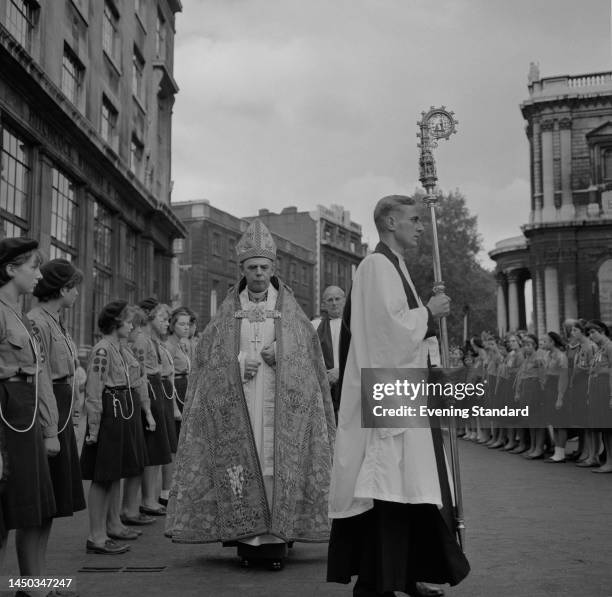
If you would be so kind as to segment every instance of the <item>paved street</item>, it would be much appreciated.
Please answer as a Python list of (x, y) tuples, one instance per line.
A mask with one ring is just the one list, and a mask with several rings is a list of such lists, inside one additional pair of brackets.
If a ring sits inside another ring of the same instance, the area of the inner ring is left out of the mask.
[[(612, 475), (596, 475), (570, 464), (550, 465), (539, 461), (527, 462), (521, 458), (460, 441), (462, 455), (468, 553), (473, 572), (461, 586), (446, 591), (451, 597), (582, 597), (604, 597), (612, 595)], [(326, 545), (297, 544), (283, 572), (270, 572), (264, 569), (242, 569), (232, 550), (215, 545), (175, 545), (162, 536), (162, 521), (145, 530), (145, 535), (133, 544), (132, 551), (123, 556), (85, 555), (84, 545), (87, 532), (86, 513), (80, 513), (75, 519), (58, 520), (52, 537), (48, 573), (56, 575), (76, 575), (80, 595), (91, 597), (106, 597), (115, 594), (154, 597), (173, 595), (192, 596), (217, 595), (221, 597), (238, 595), (279, 597), (284, 595), (328, 597), (351, 594), (349, 586), (325, 584)], [(10, 545), (7, 561), (8, 573), (16, 574), (14, 550)], [(138, 567), (161, 568), (157, 571), (138, 571)]]

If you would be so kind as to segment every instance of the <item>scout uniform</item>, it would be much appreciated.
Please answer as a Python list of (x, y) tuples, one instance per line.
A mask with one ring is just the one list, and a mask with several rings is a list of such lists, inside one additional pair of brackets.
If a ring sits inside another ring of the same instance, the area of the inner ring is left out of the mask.
[(148, 393), (150, 400), (152, 415), (156, 422), (156, 431), (145, 430), (145, 441), (147, 458), (146, 466), (152, 466), (168, 464), (172, 461), (171, 452), (171, 447), (166, 423), (164, 390), (160, 374), (161, 368), (160, 355), (152, 339), (141, 331), (137, 334), (131, 347), (133, 353), (142, 366), (147, 377)]
[(58, 409), (58, 438), (60, 445), (60, 454), (49, 459), (49, 465), (57, 509), (55, 517), (70, 516), (75, 512), (86, 508), (81, 475), (77, 445), (72, 422), (72, 414), (73, 402), (77, 395), (75, 376), (77, 352), (74, 344), (57, 313), (50, 312), (43, 304), (31, 310), (28, 314), (36, 337), (48, 356), (48, 364)]

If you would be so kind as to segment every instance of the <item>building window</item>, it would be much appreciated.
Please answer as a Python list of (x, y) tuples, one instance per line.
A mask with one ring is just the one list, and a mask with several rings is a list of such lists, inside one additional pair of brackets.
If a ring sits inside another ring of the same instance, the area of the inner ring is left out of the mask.
[(65, 95), (74, 105), (78, 105), (81, 94), (83, 78), (85, 69), (73, 51), (65, 44), (62, 65), (61, 88)]
[(612, 180), (612, 147), (607, 147), (602, 149), (601, 155), (602, 159), (602, 173), (604, 181), (608, 181)]
[(232, 263), (236, 261), (236, 256), (235, 249), (236, 239), (232, 237), (228, 238), (228, 246), (227, 244), (228, 252), (228, 260)]
[(128, 228), (126, 234), (125, 276), (127, 299), (130, 303), (134, 303), (136, 296), (137, 261), (137, 234), (133, 230)]
[(327, 242), (331, 242), (332, 238), (332, 232), (331, 227), (327, 226), (325, 226), (324, 231), (324, 241)]
[(4, 238), (11, 238), (24, 236), (25, 231), (20, 227), (16, 225), (11, 221), (6, 219), (0, 214), (0, 240)]
[(302, 266), (302, 285), (307, 286), (308, 282), (307, 268), (306, 266)]
[(117, 130), (118, 112), (114, 107), (107, 97), (103, 95), (101, 114), (101, 137), (116, 151), (118, 147), (118, 135)]
[(291, 262), (290, 265), (290, 279), (292, 284), (297, 284), (298, 280), (297, 279), (297, 267), (295, 262)]
[(165, 60), (166, 56), (166, 23), (164, 17), (158, 9), (156, 24), (156, 44), (155, 48), (156, 54), (156, 58), (160, 60)]
[(211, 290), (210, 299), (210, 318), (214, 317), (217, 311), (217, 290), (220, 283), (216, 280), (213, 281), (213, 286)]
[(27, 50), (31, 51), (32, 35), (34, 27), (34, 21), (36, 14), (36, 7), (30, 2), (26, 0), (8, 0), (6, 6), (6, 26), (10, 34)]
[(57, 168), (52, 169), (51, 239), (53, 258), (61, 257), (71, 260), (76, 252), (78, 229), (78, 208), (74, 183)]
[(143, 154), (144, 149), (143, 145), (136, 137), (132, 137), (130, 149), (130, 169), (136, 176), (140, 178), (142, 174)]
[(0, 170), (0, 216), (5, 223), (3, 227), (7, 237), (14, 236), (23, 236), (28, 227), (27, 223), (31, 176), (31, 152), (27, 144), (18, 136), (7, 128), (3, 128), (1, 137)]
[[(94, 204), (94, 226), (93, 230), (94, 250), (94, 262), (93, 281), (94, 293), (94, 312), (97, 316), (101, 310), (111, 299), (112, 277), (111, 269), (112, 265), (112, 217), (110, 212), (102, 205), (97, 200)], [(98, 336), (97, 326), (94, 326), (94, 335)]]
[(354, 254), (355, 253), (356, 245), (354, 241), (351, 241), (350, 244), (350, 252)]
[(144, 59), (135, 45), (133, 53), (133, 65), (132, 88), (133, 93), (138, 99), (142, 99), (143, 95), (143, 80), (144, 66), (145, 64)]
[(118, 61), (119, 51), (119, 37), (118, 32), (119, 28), (118, 24), (119, 16), (114, 6), (107, 0), (106, 0), (104, 6), (102, 35), (103, 49), (110, 58), (114, 61)]
[(218, 256), (222, 255), (221, 254), (221, 238), (220, 234), (216, 233), (213, 233), (212, 238), (212, 247), (211, 251), (213, 255)]
[(96, 201), (94, 205), (94, 259), (95, 265), (111, 269), (112, 264), (111, 250), (112, 238), (112, 215), (106, 208)]
[(177, 238), (173, 240), (173, 252), (175, 255), (179, 255), (184, 253), (185, 251), (185, 239), (179, 238)]

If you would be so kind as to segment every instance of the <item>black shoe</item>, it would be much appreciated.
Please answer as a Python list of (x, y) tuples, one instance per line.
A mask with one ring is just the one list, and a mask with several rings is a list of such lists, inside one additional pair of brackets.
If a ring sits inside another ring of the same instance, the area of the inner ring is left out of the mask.
[(126, 553), (130, 548), (129, 546), (120, 544), (111, 539), (107, 539), (102, 545), (98, 545), (87, 539), (86, 546), (86, 553), (91, 554), (116, 555)]
[(440, 597), (444, 595), (444, 590), (437, 586), (433, 585), (423, 582), (416, 582), (413, 588), (407, 593), (411, 597)]

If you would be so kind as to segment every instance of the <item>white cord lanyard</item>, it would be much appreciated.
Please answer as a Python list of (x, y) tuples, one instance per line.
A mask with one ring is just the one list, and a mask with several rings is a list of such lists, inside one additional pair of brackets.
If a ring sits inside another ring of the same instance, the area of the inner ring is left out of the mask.
[[(172, 392), (170, 396), (167, 393), (163, 384), (163, 379), (162, 381), (162, 388), (165, 398), (169, 400), (173, 400), (173, 399), (176, 394), (176, 389), (172, 380)], [(158, 346), (165, 352), (167, 357), (172, 364), (173, 362), (173, 358), (171, 354), (166, 347), (161, 344), (161, 342), (157, 342)]]
[(134, 413), (135, 407), (131, 389), (128, 366), (122, 356), (121, 351), (110, 342), (108, 343), (116, 352), (124, 368), (131, 405), (131, 413), (126, 417), (123, 412), (121, 401), (116, 397), (116, 393), (112, 389), (108, 388), (108, 391), (112, 394), (113, 410), (115, 418), (117, 417), (117, 406), (122, 418), (125, 420), (130, 420)]
[(17, 312), (9, 305), (3, 301), (2, 301), (13, 313), (26, 332), (28, 336), (30, 344), (34, 353), (36, 369), (35, 376), (35, 402), (32, 420), (26, 429), (19, 429), (10, 424), (4, 415), (0, 405), (0, 417), (5, 425), (14, 432), (21, 433), (26, 433), (31, 430), (35, 423), (38, 411), (38, 385), (39, 363), (39, 356), (36, 344), (27, 327)]
[[(187, 352), (181, 343), (179, 338), (178, 345), (179, 349), (182, 351), (188, 364), (187, 373), (188, 375), (191, 371), (191, 361), (187, 353)], [(180, 404), (184, 406), (184, 402), (180, 397), (175, 386), (175, 396), (177, 400)]]
[(71, 393), (70, 406), (66, 420), (63, 426), (58, 431), (58, 435), (64, 431), (72, 417), (72, 411), (74, 403), (76, 376), (76, 352), (68, 335), (63, 331), (61, 326), (57, 323), (53, 317), (49, 313), (51, 321), (62, 336), (68, 348), (70, 354), (72, 365), (72, 380)]

